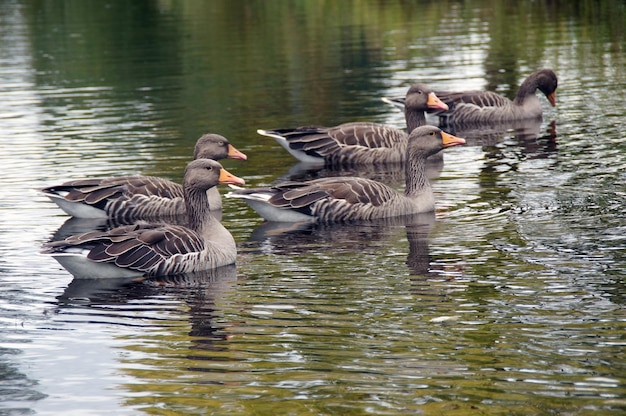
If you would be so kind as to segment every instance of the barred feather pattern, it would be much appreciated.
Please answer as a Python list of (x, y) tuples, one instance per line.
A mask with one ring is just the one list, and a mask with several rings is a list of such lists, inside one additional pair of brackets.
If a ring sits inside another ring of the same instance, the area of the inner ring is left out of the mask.
[[(148, 276), (170, 275), (214, 268), (234, 263), (236, 259), (236, 246), (233, 237), (223, 225), (211, 214), (206, 195), (207, 185), (202, 188), (186, 183), (184, 201), (187, 205), (188, 221), (189, 226), (185, 226), (162, 223), (151, 223), (142, 221), (132, 225), (121, 226), (107, 231), (95, 231), (69, 237), (64, 240), (52, 242), (45, 245), (45, 253), (59, 253), (71, 248), (81, 247), (89, 250), (87, 258), (96, 263), (110, 263), (119, 267), (139, 271)], [(221, 167), (216, 161), (200, 159), (189, 164), (185, 176), (186, 182), (200, 171), (202, 173), (203, 166), (209, 166), (218, 172), (212, 180), (213, 186), (217, 183), (217, 176)]]
[[(358, 177), (329, 177), (301, 182), (289, 181), (266, 188), (237, 190), (230, 192), (227, 196), (245, 200), (262, 215), (266, 214), (266, 218), (295, 218), (300, 220), (301, 216), (287, 215), (289, 211), (303, 214), (313, 221), (326, 223), (339, 222), (364, 221), (417, 214), (434, 210), (435, 202), (431, 187), (426, 175), (425, 166), (427, 157), (443, 149), (444, 145), (441, 130), (433, 126), (423, 126), (413, 131), (409, 139), (405, 165), (406, 186), (403, 194), (380, 182)], [(454, 144), (447, 143), (446, 146), (464, 143), (462, 139), (455, 138)]]
[(272, 130), (272, 134), (280, 134), (288, 141), (291, 148), (295, 150), (301, 150), (309, 155), (323, 158), (328, 165), (349, 165), (395, 163), (401, 163), (404, 159), (404, 151), (406, 147), (406, 133), (400, 130), (380, 124), (365, 122), (351, 122), (329, 128), (319, 127), (300, 127), (281, 134), (280, 130)]
[[(332, 127), (307, 126), (289, 129), (259, 130), (260, 134), (284, 140), (291, 150), (304, 152), (308, 156), (322, 160), (328, 165), (340, 166), (375, 165), (404, 163), (408, 136), (407, 132), (388, 126), (376, 123), (366, 122), (351, 122)], [(405, 117), (408, 133), (418, 127), (426, 124), (425, 111), (431, 106), (442, 109), (443, 104), (432, 94), (432, 90), (422, 84), (415, 84), (408, 90), (405, 100)]]
[[(42, 192), (58, 203), (58, 199), (62, 199), (69, 203), (84, 204), (102, 211), (109, 217), (131, 222), (138, 219), (149, 219), (176, 216), (184, 216), (186, 212), (183, 189), (181, 185), (167, 179), (151, 176), (136, 175), (132, 176), (88, 179), (69, 181), (61, 184), (43, 188)], [(205, 134), (197, 140), (194, 150), (194, 160), (203, 158), (217, 160), (227, 158), (246, 159), (245, 155), (233, 147), (225, 137), (215, 134)], [(212, 210), (219, 210), (223, 207), (221, 197), (217, 188), (213, 187), (206, 192)], [(72, 209), (71, 204), (62, 206), (65, 210)], [(70, 210), (69, 215), (82, 215)]]
[(230, 192), (229, 196), (246, 199), (246, 195), (257, 194), (264, 194), (268, 195), (267, 203), (279, 209), (296, 211), (309, 216), (315, 221), (324, 223), (337, 222), (363, 221), (407, 215), (434, 210), (434, 199), (430, 185), (424, 176), (415, 180), (422, 185), (411, 185), (412, 193), (400, 194), (394, 189), (382, 183), (360, 177), (329, 177), (302, 182), (285, 182), (269, 188), (243, 190)]
[[(434, 198), (420, 198), (416, 195), (411, 199), (381, 183), (361, 178), (350, 178), (352, 179), (330, 190), (326, 198), (320, 199), (308, 206), (312, 216), (323, 222), (341, 222), (362, 221), (399, 216), (434, 210)], [(419, 196), (428, 196), (430, 187), (422, 192)], [(331, 185), (327, 183), (321, 185)]]
[(130, 223), (140, 219), (162, 219), (179, 217), (186, 215), (186, 207), (184, 198), (177, 198), (171, 199), (154, 196), (149, 196), (137, 194), (109, 200), (107, 203), (105, 209), (109, 217), (113, 217), (124, 223)]
[(199, 235), (185, 227), (168, 224), (136, 224), (120, 227), (107, 231), (92, 232), (86, 235), (74, 236), (62, 241), (53, 242), (48, 245), (48, 253), (58, 252), (70, 246), (91, 248), (87, 257), (91, 261), (102, 263), (112, 263), (121, 268), (127, 268), (142, 272), (147, 276), (172, 275), (182, 273), (190, 273), (198, 270), (214, 268), (234, 263), (236, 259), (236, 250), (234, 240), (230, 239), (220, 247), (206, 244), (206, 240)]
[[(451, 110), (447, 112), (439, 113), (440, 121), (444, 124), (467, 124), (474, 125), (482, 123), (498, 123), (510, 121), (529, 119), (542, 119), (542, 109), (540, 101), (536, 95), (530, 95), (519, 105), (510, 100), (495, 93), (482, 91), (471, 91), (469, 96), (452, 93), (448, 102)], [(444, 99), (448, 99), (448, 96), (443, 95)]]
[(542, 108), (541, 103), (536, 94), (537, 90), (542, 91), (554, 107), (558, 80), (554, 72), (548, 69), (543, 69), (528, 76), (520, 86), (514, 100), (509, 99), (496, 93), (489, 91), (474, 90), (459, 92), (452, 92), (436, 91), (437, 96), (450, 108), (446, 111), (437, 112), (440, 118), (440, 122), (444, 124), (465, 124), (493, 123), (529, 119), (542, 119)]
[[(441, 125), (454, 125), (477, 126), (481, 124), (500, 123), (521, 120), (542, 119), (543, 114), (541, 104), (536, 95), (537, 90), (541, 91), (547, 98), (552, 106), (556, 106), (556, 90), (559, 82), (556, 75), (551, 69), (543, 69), (530, 74), (520, 86), (513, 101), (492, 91), (472, 90), (458, 92), (440, 91), (435, 90), (435, 94), (449, 107), (446, 111), (436, 110), (426, 110), (439, 116)], [(401, 109), (405, 108), (406, 102), (405, 97), (384, 97), (383, 101)]]

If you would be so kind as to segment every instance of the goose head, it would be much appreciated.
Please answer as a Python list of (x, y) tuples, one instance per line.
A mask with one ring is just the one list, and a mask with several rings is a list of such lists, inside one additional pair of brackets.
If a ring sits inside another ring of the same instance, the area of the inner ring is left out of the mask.
[(408, 138), (408, 155), (414, 155), (419, 153), (425, 155), (426, 157), (436, 153), (446, 148), (467, 143), (465, 139), (451, 135), (443, 131), (438, 127), (430, 125), (426, 125), (417, 128), (412, 131)]
[(216, 134), (205, 134), (197, 140), (194, 151), (194, 159), (199, 159), (201, 158), (217, 160), (228, 158), (232, 159), (247, 160), (247, 156), (238, 150), (223, 136)]
[(423, 84), (413, 84), (409, 89), (404, 100), (405, 110), (408, 111), (420, 111), (433, 110), (437, 111), (442, 110), (448, 110), (448, 105), (441, 101), (430, 88)]
[(556, 92), (558, 81), (556, 74), (552, 70), (548, 69), (544, 69), (536, 72), (537, 84), (537, 89), (544, 93), (550, 103), (553, 107), (556, 106)]
[(219, 184), (245, 185), (245, 181), (229, 172), (222, 167), (220, 163), (210, 159), (197, 159), (188, 164), (185, 171), (183, 183), (185, 188), (190, 189), (205, 191)]

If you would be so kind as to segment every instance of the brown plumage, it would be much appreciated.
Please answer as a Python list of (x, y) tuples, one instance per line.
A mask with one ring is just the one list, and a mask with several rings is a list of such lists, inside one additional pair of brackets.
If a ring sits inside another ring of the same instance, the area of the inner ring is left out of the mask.
[(409, 136), (405, 162), (406, 184), (405, 192), (401, 194), (383, 183), (359, 177), (330, 177), (301, 182), (287, 182), (278, 184), (268, 188), (244, 189), (229, 192), (226, 196), (243, 199), (260, 215), (268, 221), (291, 222), (309, 221), (326, 222), (343, 222), (376, 219), (409, 215), (434, 210), (434, 197), (425, 172), (426, 158), (444, 148), (465, 143), (464, 139), (454, 137), (433, 126), (423, 126), (415, 129)]
[[(80, 218), (114, 218), (127, 222), (143, 219), (184, 216), (186, 211), (181, 185), (164, 178), (137, 175), (131, 176), (87, 179), (71, 181), (44, 188), (40, 190), (70, 215)], [(227, 158), (246, 160), (246, 155), (237, 150), (225, 137), (215, 134), (206, 134), (198, 139), (194, 151), (194, 160), (203, 158), (216, 160)], [(213, 210), (220, 210), (222, 205), (220, 193), (215, 187), (207, 192)]]
[(449, 106), (449, 110), (437, 113), (441, 122), (451, 124), (468, 123), (472, 124), (542, 118), (542, 106), (536, 94), (537, 89), (544, 94), (552, 106), (556, 106), (556, 92), (558, 81), (553, 71), (549, 69), (543, 69), (528, 76), (519, 88), (513, 101), (494, 92), (486, 91), (437, 92), (441, 99)]
[[(405, 131), (381, 124), (366, 122), (351, 122), (332, 127), (309, 126), (290, 129), (258, 130), (259, 134), (272, 137), (296, 158), (301, 161), (331, 165), (369, 165), (399, 163), (404, 163), (408, 135)], [(415, 84), (408, 90), (405, 100), (405, 115), (408, 133), (418, 126), (426, 125), (425, 110), (444, 110), (448, 107), (426, 86), (422, 84)]]
[[(556, 106), (556, 90), (559, 82), (556, 75), (551, 69), (542, 69), (529, 75), (520, 86), (513, 101), (494, 92), (478, 90), (473, 90), (456, 92), (434, 91), (437, 95), (450, 109), (443, 111), (429, 111), (439, 116), (440, 125), (500, 123), (505, 122), (542, 118), (542, 106), (536, 94), (537, 90), (541, 91), (546, 97), (552, 106)], [(400, 96), (394, 98), (383, 98), (384, 101), (401, 108), (406, 104)]]
[(236, 245), (231, 235), (211, 213), (206, 191), (218, 184), (244, 184), (243, 180), (232, 175), (223, 169), (218, 162), (207, 159), (198, 159), (189, 163), (185, 171), (183, 187), (188, 222), (188, 226), (145, 222), (114, 228), (108, 231), (95, 231), (69, 237), (64, 240), (47, 243), (44, 247), (44, 252), (52, 254), (62, 265), (76, 277), (88, 278), (123, 277), (145, 275), (150, 276), (178, 274), (210, 269), (234, 263), (236, 259)]

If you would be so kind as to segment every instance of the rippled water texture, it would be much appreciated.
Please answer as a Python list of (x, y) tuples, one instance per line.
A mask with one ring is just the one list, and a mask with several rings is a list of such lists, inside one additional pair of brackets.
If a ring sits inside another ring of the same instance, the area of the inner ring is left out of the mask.
[[(260, 414), (593, 415), (626, 413), (626, 289), (624, 280), (626, 265), (626, 138), (625, 9), (621, 1), (544, 1), (313, 1), (267, 2), (199, 1), (95, 2), (17, 0), (0, 3), (0, 211), (0, 414)], [(391, 170), (337, 171), (301, 166), (272, 140), (256, 135), (256, 129), (364, 120), (404, 127), (403, 114), (380, 101), (380, 97), (402, 95), (415, 80), (443, 90), (488, 88), (511, 98), (526, 75), (541, 67), (552, 67), (560, 78), (555, 109), (541, 96), (545, 120), (519, 130), (461, 131), (468, 145), (445, 150), (444, 164), (430, 167), (438, 210), (407, 221), (357, 225), (303, 226), (264, 223), (239, 200), (224, 201), (223, 221), (239, 243), (238, 265), (195, 275), (145, 280), (77, 280), (39, 249), (45, 241), (92, 228), (94, 223), (69, 219), (35, 189), (73, 178), (144, 173), (179, 180), (198, 136), (208, 131), (226, 135), (250, 160), (223, 162), (226, 167), (255, 187), (280, 180), (347, 174), (368, 175), (402, 188), (403, 173)]]

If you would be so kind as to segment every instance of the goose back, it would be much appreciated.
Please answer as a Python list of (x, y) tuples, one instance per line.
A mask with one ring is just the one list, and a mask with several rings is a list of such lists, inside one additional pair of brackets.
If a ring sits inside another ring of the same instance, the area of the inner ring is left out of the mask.
[(464, 140), (450, 135), (433, 126), (422, 126), (414, 130), (409, 137), (407, 147), (405, 168), (406, 172), (406, 186), (403, 194), (380, 182), (358, 177), (330, 177), (301, 182), (284, 182), (268, 188), (246, 189), (229, 192), (226, 196), (243, 199), (265, 219), (271, 221), (302, 221), (335, 222), (366, 221), (390, 217), (402, 216), (432, 211), (435, 203), (431, 188), (425, 174), (426, 158), (444, 148), (464, 143)]
[(552, 106), (556, 106), (556, 92), (558, 81), (555, 73), (549, 69), (543, 69), (530, 74), (520, 86), (513, 102), (505, 97), (493, 92), (476, 90), (457, 92), (451, 92), (437, 91), (436, 94), (449, 106), (449, 110), (437, 112), (441, 124), (455, 124), (464, 123), (468, 124), (489, 123), (494, 123), (530, 119), (542, 119), (542, 108), (541, 103), (536, 94), (537, 90), (542, 91)]
[[(556, 106), (556, 91), (558, 84), (558, 79), (555, 73), (549, 69), (543, 69), (530, 74), (520, 86), (513, 101), (495, 92), (479, 90), (456, 91), (447, 91), (435, 90), (435, 94), (448, 106), (448, 110), (426, 110), (439, 116), (439, 125), (448, 126), (458, 124), (469, 126), (475, 125), (535, 119), (542, 119), (542, 110), (541, 103), (536, 94), (537, 89), (546, 96), (551, 106)], [(406, 105), (406, 97), (383, 97), (381, 100), (399, 109), (404, 109)]]
[[(50, 198), (67, 214), (80, 218), (116, 218), (122, 221), (131, 222), (141, 219), (167, 218), (185, 215), (186, 211), (182, 186), (170, 180), (152, 176), (131, 176), (87, 179), (71, 181), (41, 189), (41, 192)], [(204, 134), (196, 143), (194, 151), (194, 159), (212, 159), (216, 160), (227, 158), (246, 160), (247, 156), (239, 151), (225, 137), (215, 134)], [(223, 206), (218, 188), (214, 187), (206, 191), (212, 210), (219, 210)]]
[(152, 276), (185, 273), (214, 268), (234, 263), (236, 259), (236, 246), (231, 234), (210, 212), (210, 208), (205, 191), (218, 183), (243, 185), (244, 181), (225, 171), (218, 162), (206, 159), (199, 159), (190, 163), (186, 168), (183, 188), (189, 226), (176, 225), (158, 222), (154, 223), (142, 222), (136, 224), (117, 227), (107, 231), (95, 231), (68, 237), (64, 240), (49, 243), (44, 246), (44, 252), (50, 253), (76, 277), (112, 277), (113, 272), (118, 277), (138, 275)]
[[(304, 162), (323, 163), (329, 165), (370, 165), (403, 163), (408, 135), (404, 131), (388, 126), (376, 123), (366, 122), (350, 122), (332, 127), (308, 126), (291, 129), (258, 130), (259, 134), (272, 137), (295, 157)], [(448, 107), (426, 86), (422, 84), (415, 84), (408, 90), (405, 100), (405, 117), (407, 124), (407, 131), (411, 132), (414, 128), (426, 124), (425, 113), (426, 109), (437, 110), (444, 110)]]

